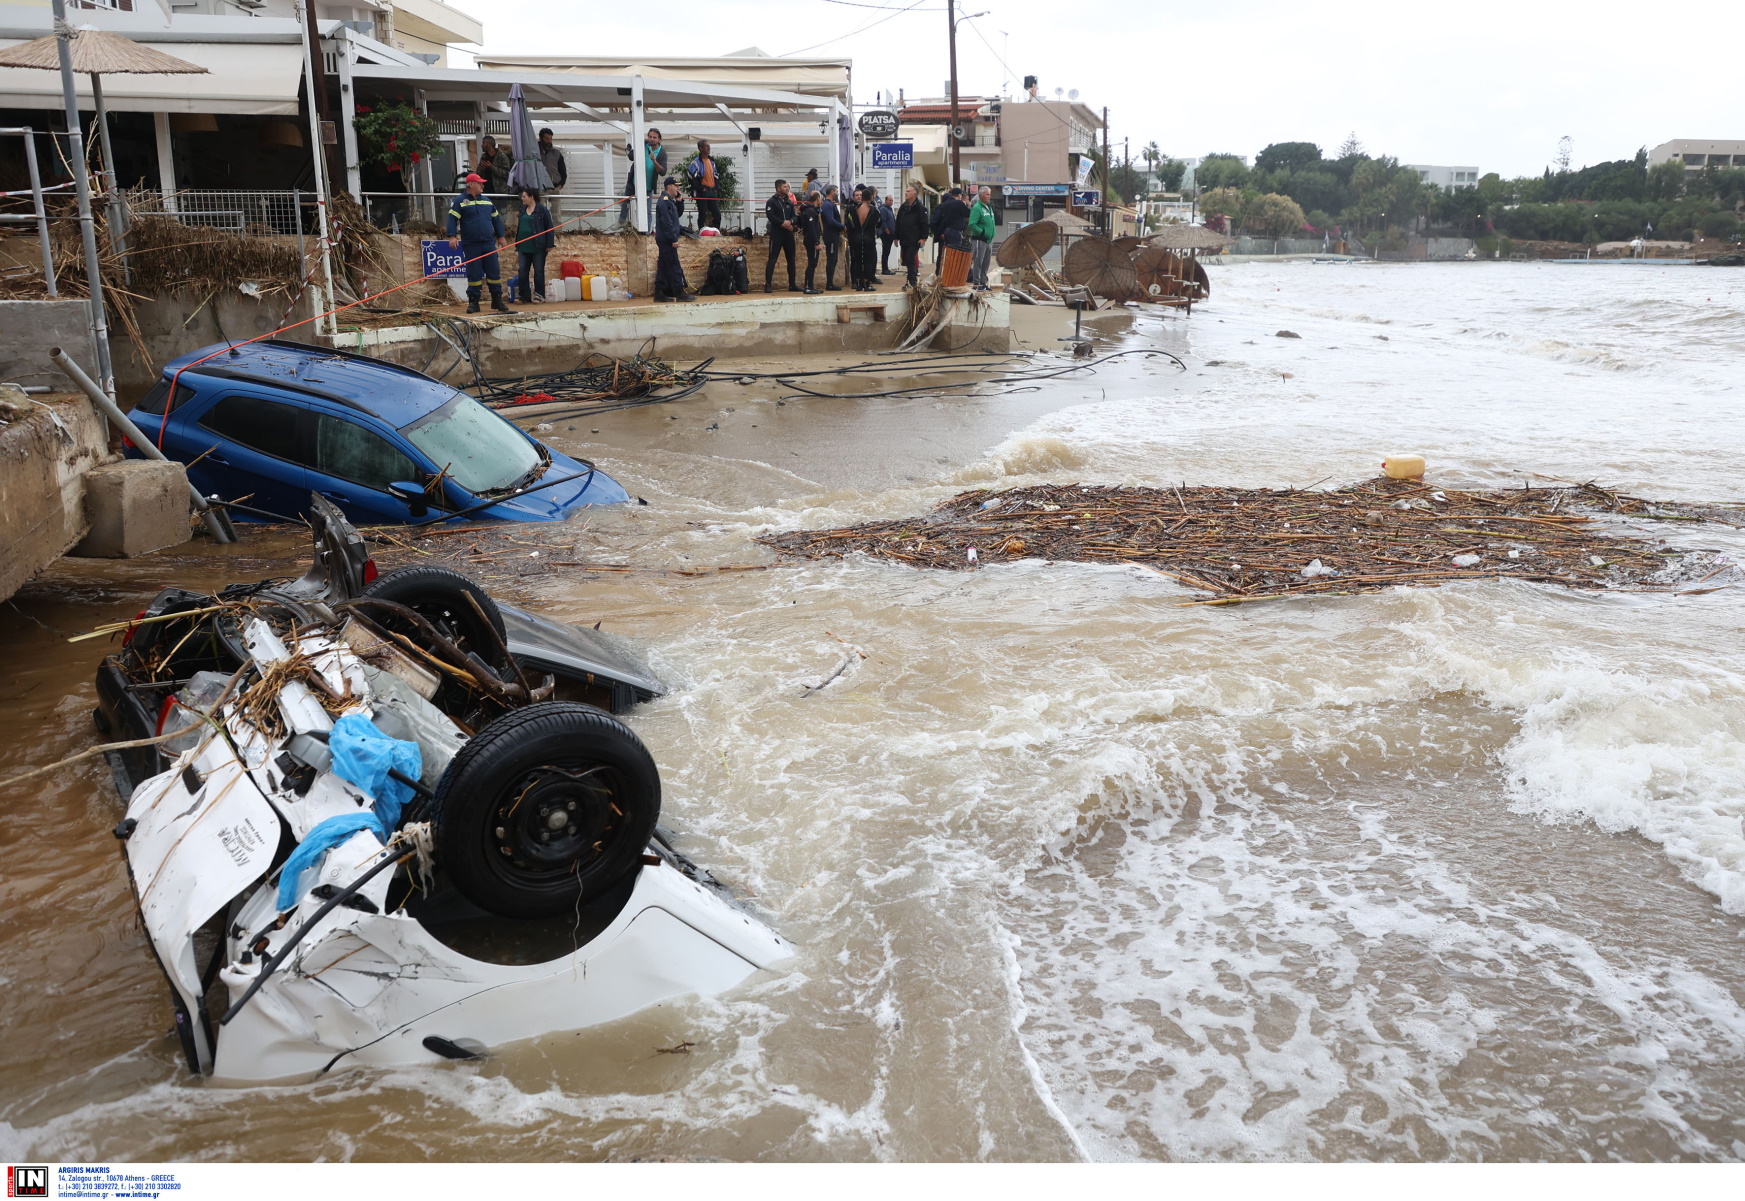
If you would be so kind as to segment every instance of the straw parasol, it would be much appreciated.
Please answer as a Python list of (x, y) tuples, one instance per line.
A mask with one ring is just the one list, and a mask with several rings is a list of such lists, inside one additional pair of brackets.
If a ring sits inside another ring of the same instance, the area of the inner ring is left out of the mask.
[[(175, 74), (208, 73), (207, 69), (132, 41), (118, 34), (87, 25), (72, 30), (70, 51), (73, 72), (95, 76), (109, 74)], [(57, 37), (51, 35), (0, 50), (0, 66), (58, 70)]]
[(1179, 224), (1164, 226), (1159, 232), (1147, 239), (1148, 245), (1171, 250), (1202, 250), (1223, 249), (1231, 244), (1232, 239), (1203, 226)]
[(1134, 267), (1127, 253), (1107, 240), (1099, 238), (1083, 238), (1068, 247), (1063, 260), (1063, 275), (1069, 283), (1087, 287), (1096, 294), (1112, 300), (1123, 301), (1136, 298), (1140, 294)]
[(1039, 263), (1054, 247), (1058, 239), (1059, 228), (1052, 220), (1041, 220), (1027, 225), (1010, 235), (1001, 244), (996, 255), (999, 266), (1009, 269), (1025, 268)]
[[(71, 30), (68, 35), (72, 72), (90, 76), (103, 160), (105, 191), (113, 198), (117, 189), (101, 76), (112, 74), (184, 74), (209, 73), (209, 69), (140, 44), (123, 36), (87, 24)], [(60, 70), (58, 36), (50, 35), (0, 50), (0, 66), (50, 70)], [(123, 237), (127, 218), (121, 215)]]
[(1147, 245), (1141, 248), (1133, 257), (1139, 288), (1150, 299), (1156, 300), (1181, 294), (1183, 289), (1183, 262), (1171, 251), (1160, 247)]

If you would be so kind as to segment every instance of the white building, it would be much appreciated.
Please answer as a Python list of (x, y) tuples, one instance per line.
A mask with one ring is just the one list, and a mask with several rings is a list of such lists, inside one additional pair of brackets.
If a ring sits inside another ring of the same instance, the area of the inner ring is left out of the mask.
[(1448, 166), (1409, 164), (1402, 164), (1410, 169), (1416, 171), (1424, 183), (1443, 189), (1475, 187), (1481, 176), (1480, 168), (1473, 166)]
[(1649, 154), (1649, 166), (1672, 160), (1681, 161), (1687, 171), (1697, 171), (1710, 167), (1725, 169), (1732, 167), (1745, 167), (1745, 140), (1675, 139), (1655, 147)]

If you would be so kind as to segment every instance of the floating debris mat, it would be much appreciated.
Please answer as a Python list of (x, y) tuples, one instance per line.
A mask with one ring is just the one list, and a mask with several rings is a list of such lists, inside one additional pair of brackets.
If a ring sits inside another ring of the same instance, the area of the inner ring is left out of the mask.
[(760, 540), (782, 552), (815, 559), (861, 554), (930, 567), (964, 570), (995, 562), (1037, 559), (1135, 564), (1216, 596), (1209, 603), (1236, 603), (1286, 595), (1351, 593), (1398, 585), (1435, 585), (1454, 580), (1502, 577), (1588, 589), (1631, 587), (1671, 591), (1729, 570), (1725, 556), (1673, 550), (1651, 540), (1623, 535), (1604, 516), (1740, 524), (1745, 511), (1735, 506), (1702, 507), (1653, 502), (1609, 492), (1592, 484), (1488, 491), (1441, 490), (1418, 482), (1380, 478), (1329, 491), (1186, 487), (1162, 489), (1064, 485), (960, 493), (923, 517), (876, 522), (841, 529), (785, 532)]

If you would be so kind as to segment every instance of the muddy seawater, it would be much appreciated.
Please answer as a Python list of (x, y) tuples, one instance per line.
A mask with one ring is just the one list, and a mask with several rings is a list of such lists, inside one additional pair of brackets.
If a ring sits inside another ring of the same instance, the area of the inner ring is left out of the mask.
[[(681, 1155), (745, 1159), (1740, 1159), (1745, 1149), (1745, 586), (1725, 571), (1697, 595), (1587, 594), (1505, 581), (1213, 608), (1158, 576), (1119, 566), (1023, 562), (952, 574), (853, 559), (699, 576), (528, 570), (516, 600), (642, 640), (672, 692), (629, 717), (663, 768), (666, 825), (801, 951), (793, 965), (716, 999), (675, 1001), (611, 1026), (502, 1046), (481, 1063), (348, 1072), (300, 1085), (232, 1090), (191, 1080), (181, 1068), (164, 985), (135, 923), (111, 829), (122, 809), (99, 763), (0, 793), (0, 1151), (7, 1159), (600, 1159)], [(679, 404), (556, 421), (552, 440), (602, 465), (650, 504), (574, 521), (575, 559), (680, 568), (772, 562), (758, 533), (917, 513), (961, 489), (1041, 482), (1306, 486), (1372, 476), (1387, 452), (1423, 452), (1442, 484), (1493, 488), (1543, 475), (1673, 500), (1745, 500), (1745, 272), (1686, 267), (1529, 265), (1349, 266), (1297, 263), (1216, 269), (1213, 302), (1183, 318), (1108, 314), (1087, 322), (1101, 352), (1162, 347), (1188, 365), (1134, 355), (1016, 392), (976, 388), (892, 399), (796, 396), (768, 381), (720, 385)], [(90, 745), (96, 644), (64, 636), (133, 611), (158, 587), (284, 574), (301, 553), (294, 538), (122, 563), (61, 565), (0, 610), (0, 776)], [(1745, 530), (1677, 525), (1651, 534), (1745, 557)], [(1026, 348), (1058, 354), (1059, 314), (1019, 314)]]

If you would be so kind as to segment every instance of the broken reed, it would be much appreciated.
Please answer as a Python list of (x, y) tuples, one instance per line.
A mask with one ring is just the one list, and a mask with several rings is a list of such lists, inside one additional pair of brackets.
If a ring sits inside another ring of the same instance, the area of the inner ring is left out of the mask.
[[(1191, 587), (1225, 598), (1347, 592), (1475, 578), (1503, 577), (1594, 589), (1649, 580), (1682, 555), (1645, 540), (1615, 536), (1578, 507), (1643, 518), (1735, 521), (1739, 514), (1651, 502), (1606, 491), (1591, 484), (1484, 491), (1441, 490), (1421, 483), (1380, 478), (1329, 491), (1269, 490), (1212, 487), (1132, 488), (1062, 485), (961, 493), (924, 516), (835, 529), (780, 533), (760, 540), (784, 553), (816, 559), (857, 553), (930, 567), (963, 570), (985, 563), (1029, 559), (1130, 563), (1157, 571)], [(1315, 560), (1338, 574), (1308, 577), (1301, 572)], [(1454, 557), (1479, 556), (1471, 566), (1456, 566)]]

